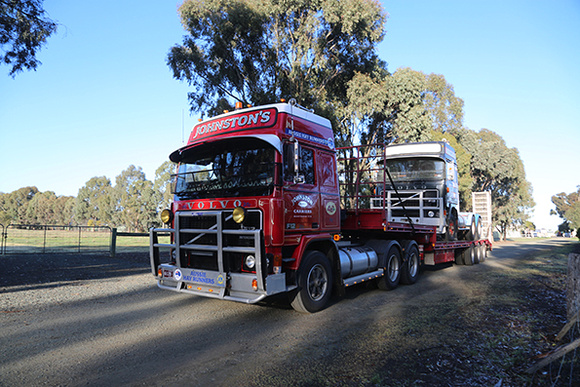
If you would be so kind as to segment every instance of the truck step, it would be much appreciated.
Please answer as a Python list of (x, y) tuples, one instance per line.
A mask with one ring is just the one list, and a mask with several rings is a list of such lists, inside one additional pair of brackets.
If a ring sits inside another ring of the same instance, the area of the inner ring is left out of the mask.
[(351, 286), (357, 284), (374, 279), (381, 277), (384, 275), (384, 271), (385, 270), (382, 269), (367, 273), (366, 273), (349, 278), (345, 279), (344, 278), (344, 283), (345, 287)]

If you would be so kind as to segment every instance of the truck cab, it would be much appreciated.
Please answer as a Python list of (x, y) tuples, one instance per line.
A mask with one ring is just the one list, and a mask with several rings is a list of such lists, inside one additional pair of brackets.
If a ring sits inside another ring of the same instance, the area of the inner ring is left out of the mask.
[(388, 220), (392, 222), (412, 222), (416, 224), (435, 226), (439, 234), (444, 234), (448, 240), (457, 240), (459, 216), (459, 199), (457, 165), (455, 150), (447, 142), (426, 142), (408, 144), (392, 145), (385, 147), (385, 168), (390, 177), (385, 183), (385, 193), (379, 192), (379, 197), (373, 200), (373, 207), (382, 207), (383, 197), (388, 211)]
[[(165, 289), (254, 304), (269, 295), (292, 290), (297, 287), (297, 271), (307, 250), (316, 245), (318, 249), (332, 250), (333, 234), (339, 233), (340, 219), (338, 187), (332, 128), (329, 121), (295, 104), (279, 103), (254, 108), (250, 107), (228, 112), (195, 125), (186, 145), (171, 154), (169, 159), (177, 164), (172, 186), (174, 201), (171, 208), (164, 211), (164, 222), (169, 227), (151, 230), (151, 261), (153, 273), (158, 278), (158, 286)], [(161, 235), (169, 235), (171, 243), (161, 243)], [(163, 247), (170, 251), (170, 256), (159, 254)]]

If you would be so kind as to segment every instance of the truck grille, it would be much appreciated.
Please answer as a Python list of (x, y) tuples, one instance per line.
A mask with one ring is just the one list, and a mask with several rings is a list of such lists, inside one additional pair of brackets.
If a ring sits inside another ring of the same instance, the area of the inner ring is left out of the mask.
[(245, 257), (249, 254), (253, 254), (258, 258), (263, 247), (262, 226), (262, 216), (260, 210), (251, 210), (247, 212), (246, 219), (242, 225), (235, 223), (232, 217), (232, 209), (222, 211), (200, 212), (178, 212), (175, 221), (176, 243), (178, 247), (180, 267), (223, 272), (240, 272), (249, 271), (244, 265)]

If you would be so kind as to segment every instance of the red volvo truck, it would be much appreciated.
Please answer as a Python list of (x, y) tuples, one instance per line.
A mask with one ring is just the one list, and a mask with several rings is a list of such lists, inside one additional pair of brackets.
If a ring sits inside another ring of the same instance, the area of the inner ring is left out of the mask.
[(480, 220), (479, 215), (459, 212), (455, 151), (447, 144), (440, 142), (387, 146), (378, 144), (335, 149), (331, 122), (292, 102), (239, 109), (197, 123), (191, 132), (187, 145), (171, 153), (170, 158), (177, 166), (172, 185), (174, 200), (170, 208), (162, 211), (161, 218), (166, 227), (150, 229), (150, 254), (152, 271), (161, 289), (253, 304), (275, 294), (288, 293), (291, 305), (298, 311), (312, 313), (324, 308), (333, 293), (343, 295), (347, 287), (368, 281), (375, 281), (380, 289), (393, 289), (401, 283), (412, 284), (417, 280), (420, 266), (451, 262), (468, 265), (483, 261), (490, 243), (479, 239)]

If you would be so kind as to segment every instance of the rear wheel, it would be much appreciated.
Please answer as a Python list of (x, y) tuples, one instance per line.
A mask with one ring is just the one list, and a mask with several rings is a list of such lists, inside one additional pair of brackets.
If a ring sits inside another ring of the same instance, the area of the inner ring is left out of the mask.
[(332, 286), (332, 272), (330, 263), (325, 255), (318, 251), (311, 251), (305, 255), (298, 271), (297, 276), (298, 289), (293, 295), (291, 302), (292, 307), (296, 310), (303, 313), (314, 313), (324, 308), (328, 302), (331, 296)]
[(379, 278), (377, 282), (378, 287), (383, 290), (390, 290), (395, 289), (398, 285), (401, 279), (401, 258), (399, 249), (393, 245), (389, 250), (387, 254), (383, 277)]
[(487, 248), (486, 244), (485, 243), (481, 243), (478, 247), (479, 252), (478, 255), (479, 259), (479, 263), (480, 263), (484, 262), (486, 258)]
[(420, 261), (420, 257), (418, 248), (415, 243), (409, 243), (405, 249), (404, 258), (402, 267), (401, 272), (401, 282), (408, 285), (413, 284), (417, 281), (419, 272)]
[(470, 266), (476, 263), (475, 260), (476, 256), (475, 247), (472, 243), (468, 248), (464, 250), (463, 256), (464, 264)]
[(474, 257), (475, 255), (474, 262), (475, 264), (479, 264), (481, 261), (481, 251), (480, 244), (476, 244), (473, 246), (474, 250)]

